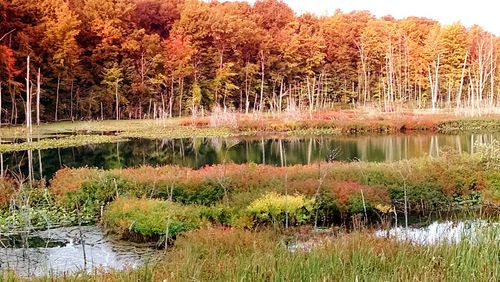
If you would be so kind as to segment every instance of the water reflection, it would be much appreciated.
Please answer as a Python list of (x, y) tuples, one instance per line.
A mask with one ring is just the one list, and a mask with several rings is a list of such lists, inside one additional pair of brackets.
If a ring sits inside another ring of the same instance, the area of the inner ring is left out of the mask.
[[(47, 242), (38, 247), (28, 243), (24, 248), (8, 248), (0, 247), (0, 271), (10, 269), (15, 270), (17, 274), (26, 277), (39, 276), (49, 274), (59, 275), (84, 270), (91, 271), (96, 268), (108, 271), (113, 269), (119, 270), (131, 267), (137, 267), (155, 255), (155, 250), (144, 245), (135, 245), (129, 242), (114, 240), (105, 236), (98, 226), (83, 226), (81, 227), (64, 227), (36, 232), (32, 235), (43, 239)], [(55, 245), (50, 242), (63, 242)]]
[(457, 243), (466, 238), (472, 241), (482, 232), (495, 231), (498, 229), (498, 223), (490, 223), (483, 220), (469, 220), (467, 221), (458, 221), (460, 222), (446, 221), (442, 222), (436, 221), (426, 227), (410, 227), (406, 228), (402, 227), (398, 227), (387, 230), (378, 230), (374, 233), (376, 237), (382, 237), (393, 238), (401, 241), (405, 241), (417, 244), (426, 245), (440, 243)]
[(326, 159), (334, 152), (338, 160), (352, 161), (358, 159), (364, 161), (377, 162), (402, 160), (426, 156), (438, 157), (442, 148), (449, 147), (461, 152), (474, 153), (476, 144), (487, 143), (500, 138), (500, 132), (491, 134), (433, 135), (394, 135), (353, 137), (321, 136), (279, 139), (251, 138), (202, 138), (180, 139), (134, 139), (127, 142), (108, 144), (92, 145), (59, 149), (38, 150), (33, 152), (17, 152), (0, 155), (2, 171), (8, 169), (28, 175), (30, 162), (33, 168), (31, 172), (37, 179), (41, 174), (48, 179), (61, 167), (78, 167), (87, 166), (107, 169), (145, 165), (154, 165), (173, 164), (195, 168), (199, 168), (206, 165), (235, 162), (239, 164), (251, 162), (261, 164), (282, 165), (307, 164)]

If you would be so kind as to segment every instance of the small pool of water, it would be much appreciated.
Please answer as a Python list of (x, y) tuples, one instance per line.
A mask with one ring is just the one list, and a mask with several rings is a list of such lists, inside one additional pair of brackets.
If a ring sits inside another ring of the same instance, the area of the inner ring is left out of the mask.
[[(429, 245), (441, 243), (458, 243), (463, 240), (467, 240), (473, 243), (479, 236), (493, 234), (499, 235), (493, 240), (500, 240), (500, 222), (489, 222), (485, 220), (477, 219), (471, 219), (455, 221), (450, 220), (442, 221), (434, 221), (430, 224), (423, 226), (396, 227), (385, 230), (380, 229), (375, 231), (373, 235), (379, 238), (388, 238), (420, 245)], [(297, 238), (284, 242), (289, 252), (309, 252), (315, 249), (320, 248), (335, 240), (340, 236), (344, 236), (348, 233), (337, 233), (333, 230), (329, 228), (324, 228), (320, 229), (315, 229), (308, 235), (303, 238)]]
[(482, 220), (468, 220), (466, 221), (460, 221), (456, 222), (452, 221), (436, 221), (425, 227), (397, 227), (387, 230), (378, 230), (374, 233), (376, 237), (385, 237), (422, 245), (427, 245), (441, 243), (457, 243), (465, 239), (470, 240), (474, 240), (480, 233), (489, 228), (497, 228), (500, 232), (499, 223), (493, 223)]
[(158, 252), (151, 247), (112, 239), (104, 234), (98, 226), (81, 226), (81, 237), (79, 227), (64, 227), (32, 233), (27, 240), (28, 246), (23, 248), (22, 240), (15, 240), (16, 246), (0, 245), (0, 271), (9, 269), (24, 277), (42, 276), (51, 274), (58, 275), (73, 273), (79, 271), (91, 271), (97, 268), (104, 270), (118, 270), (137, 267), (153, 257)]

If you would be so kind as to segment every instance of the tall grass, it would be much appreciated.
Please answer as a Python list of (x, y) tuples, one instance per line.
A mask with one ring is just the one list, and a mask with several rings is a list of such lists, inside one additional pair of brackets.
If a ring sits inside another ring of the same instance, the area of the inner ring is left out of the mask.
[(278, 231), (266, 230), (259, 232), (236, 229), (204, 229), (190, 232), (178, 239), (174, 248), (165, 254), (155, 263), (146, 265), (136, 270), (104, 274), (100, 273), (91, 275), (85, 274), (70, 277), (54, 278), (38, 281), (498, 281), (500, 277), (500, 226), (491, 225), (480, 232), (473, 238), (466, 238), (458, 243), (442, 243), (435, 245), (416, 245), (372, 236), (369, 231), (359, 231), (334, 237), (308, 251), (290, 252), (286, 247), (283, 239), (283, 234)]
[(368, 232), (358, 232), (336, 238), (308, 252), (289, 252), (281, 241), (279, 235), (270, 231), (256, 232), (237, 230), (201, 230), (190, 233), (179, 241), (173, 251), (167, 255), (154, 271), (155, 280), (167, 279), (169, 281), (335, 281), (399, 281), (498, 281), (500, 277), (500, 227), (485, 228), (476, 238), (466, 239), (456, 244), (443, 243), (438, 245), (420, 246), (372, 237)]

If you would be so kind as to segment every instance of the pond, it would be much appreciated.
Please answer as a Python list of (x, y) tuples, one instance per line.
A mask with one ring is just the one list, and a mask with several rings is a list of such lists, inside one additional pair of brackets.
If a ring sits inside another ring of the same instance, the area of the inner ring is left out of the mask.
[[(81, 167), (86, 166), (107, 169), (148, 165), (159, 165), (172, 164), (194, 168), (198, 168), (208, 165), (226, 163), (250, 163), (281, 165), (308, 164), (321, 160), (335, 159), (347, 161), (358, 160), (374, 162), (393, 161), (427, 156), (438, 157), (442, 148), (449, 147), (461, 152), (473, 153), (477, 143), (487, 143), (500, 138), (500, 133), (480, 134), (443, 135), (439, 134), (378, 135), (353, 137), (337, 136), (320, 136), (277, 138), (202, 138), (180, 139), (132, 139), (126, 142), (83, 146), (58, 149), (36, 150), (32, 152), (35, 177), (42, 175), (48, 180), (61, 167)], [(24, 151), (11, 153), (0, 154), (1, 168), (26, 173), (28, 164), (28, 153)]]
[[(436, 220), (430, 223), (424, 224), (422, 222), (413, 224), (406, 227), (400, 226), (387, 229), (378, 229), (373, 232), (373, 236), (380, 238), (385, 238), (418, 245), (455, 244), (464, 241), (472, 243), (483, 240), (499, 240), (500, 223), (497, 221), (489, 221), (481, 219), (466, 219), (462, 220)], [(329, 228), (318, 228), (304, 238), (295, 239), (285, 242), (288, 251), (292, 252), (309, 252), (315, 249), (320, 248), (328, 244), (340, 236), (346, 235), (342, 233), (336, 234)], [(491, 234), (496, 234), (492, 237), (491, 238)]]
[(96, 268), (104, 270), (132, 268), (140, 265), (153, 257), (157, 251), (146, 245), (136, 245), (129, 242), (114, 240), (108, 236), (105, 236), (98, 226), (62, 227), (33, 233), (24, 239), (10, 238), (5, 237), (0, 247), (0, 271), (9, 269), (15, 270), (17, 274), (26, 277), (40, 276), (50, 274), (58, 275), (80, 271), (91, 271)]
[(416, 244), (424, 245), (442, 243), (458, 243), (465, 239), (472, 241), (488, 228), (494, 228), (498, 229), (499, 225), (496, 223), (488, 222), (484, 220), (474, 219), (475, 220), (453, 221), (436, 221), (427, 226), (421, 227), (407, 226), (409, 227), (397, 227), (386, 230), (378, 230), (374, 233), (376, 237), (385, 237)]

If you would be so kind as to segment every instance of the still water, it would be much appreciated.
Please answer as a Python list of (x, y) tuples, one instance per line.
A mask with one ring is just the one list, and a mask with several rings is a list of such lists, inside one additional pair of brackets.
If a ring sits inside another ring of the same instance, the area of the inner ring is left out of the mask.
[[(444, 148), (448, 147), (463, 153), (474, 153), (476, 144), (491, 142), (495, 139), (500, 139), (500, 133), (482, 134), (440, 135), (434, 134), (385, 135), (351, 137), (331, 136), (316, 136), (278, 139), (254, 138), (201, 138), (179, 139), (132, 139), (126, 142), (75, 147), (59, 149), (36, 150), (32, 152), (35, 177), (42, 175), (48, 179), (61, 167), (95, 167), (107, 169), (145, 165), (157, 165), (172, 164), (194, 168), (198, 168), (208, 165), (224, 163), (250, 163), (281, 165), (307, 164), (322, 160), (327, 160), (333, 156), (338, 160), (350, 161), (357, 160), (374, 162), (393, 161), (422, 157), (437, 157)], [(27, 172), (27, 151), (2, 154), (3, 168), (18, 172)]]
[(452, 221), (436, 221), (429, 225), (424, 227), (397, 227), (386, 230), (378, 230), (374, 233), (376, 237), (381, 237), (392, 238), (398, 240), (422, 245), (426, 245), (442, 243), (458, 243), (463, 240), (473, 241), (477, 236), (484, 235), (488, 230), (493, 234), (497, 234), (500, 226), (499, 223), (493, 222), (488, 222), (483, 220), (475, 219), (476, 220)]
[[(437, 220), (427, 225), (423, 225), (419, 223), (405, 227), (400, 226), (387, 229), (381, 229), (374, 231), (373, 236), (380, 238), (387, 238), (403, 242), (419, 245), (450, 244), (456, 244), (462, 241), (473, 243), (479, 240), (499, 240), (500, 222), (493, 222), (480, 219), (469, 219), (467, 220)], [(317, 229), (310, 235), (304, 239), (291, 240), (287, 245), (287, 249), (291, 252), (309, 252), (313, 250), (327, 245), (337, 239), (339, 235), (331, 234), (331, 229)]]
[(153, 258), (157, 252), (152, 248), (142, 245), (135, 245), (129, 242), (114, 240), (108, 236), (105, 236), (98, 226), (84, 226), (80, 227), (64, 227), (31, 233), (30, 237), (18, 244), (6, 245), (5, 243), (0, 245), (0, 271), (9, 269), (14, 270), (19, 275), (26, 277), (67, 274), (80, 271), (91, 271), (95, 269), (100, 269), (104, 271), (117, 270), (136, 267)]

